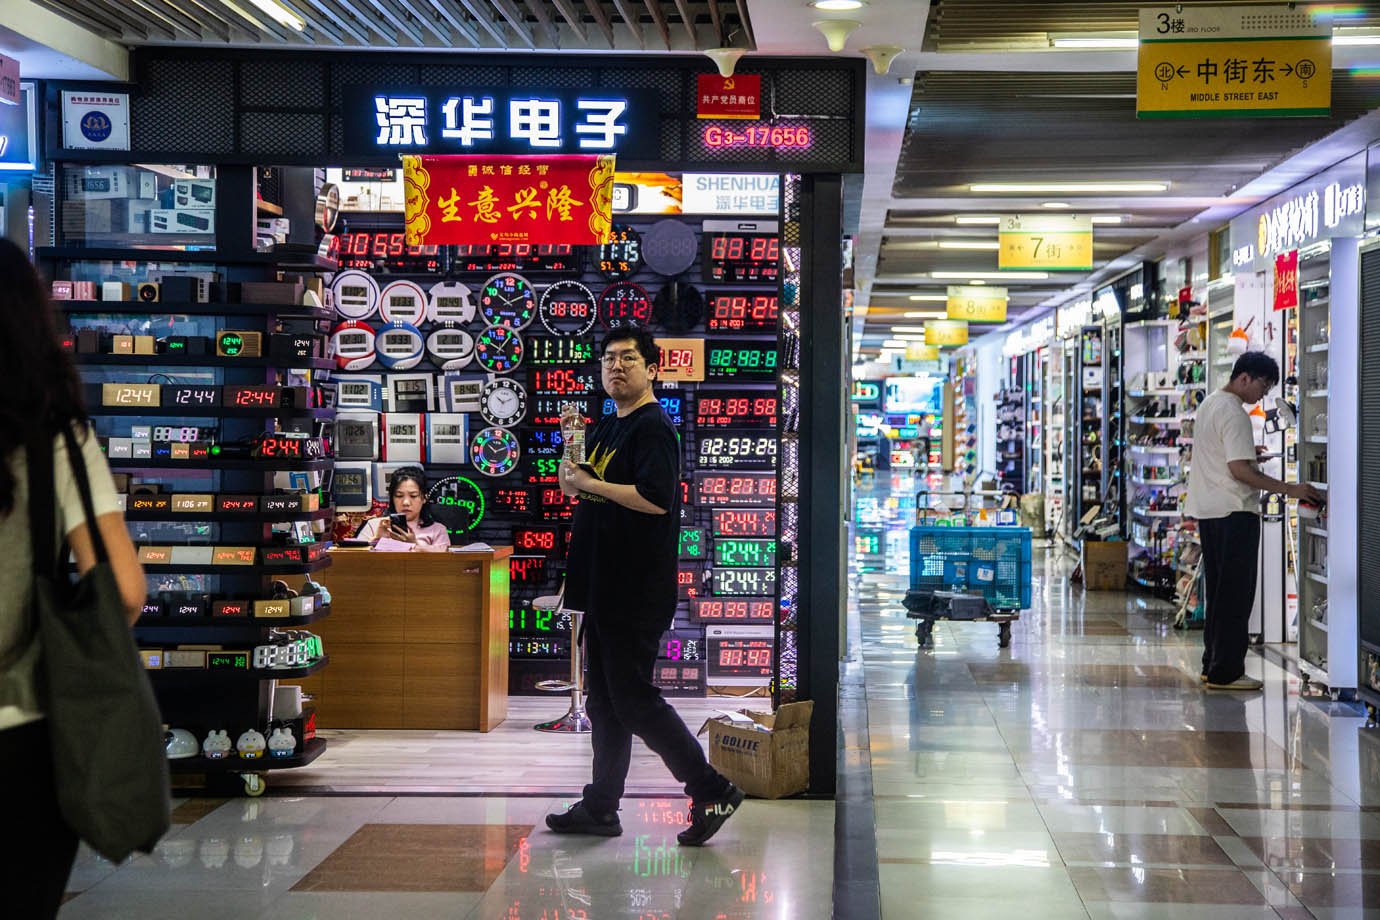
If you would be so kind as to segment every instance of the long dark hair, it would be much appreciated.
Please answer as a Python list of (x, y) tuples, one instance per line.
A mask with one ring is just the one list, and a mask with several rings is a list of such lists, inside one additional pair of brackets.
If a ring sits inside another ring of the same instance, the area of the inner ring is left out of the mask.
[(0, 238), (0, 380), (4, 381), (4, 398), (0, 400), (0, 513), (8, 515), (14, 508), (16, 483), (9, 462), (15, 452), (37, 437), (47, 442), (65, 426), (87, 421), (80, 379), (71, 357), (61, 348), (56, 319), (41, 277), (20, 248), (12, 242)]
[(395, 470), (391, 475), (388, 482), (389, 512), (397, 512), (393, 503), (394, 495), (405, 482), (410, 481), (415, 483), (421, 495), (423, 502), (419, 515), (419, 523), (423, 526), (429, 526), (435, 521), (430, 512), (430, 503), (428, 498), (425, 472), (422, 468), (414, 466), (407, 466)]

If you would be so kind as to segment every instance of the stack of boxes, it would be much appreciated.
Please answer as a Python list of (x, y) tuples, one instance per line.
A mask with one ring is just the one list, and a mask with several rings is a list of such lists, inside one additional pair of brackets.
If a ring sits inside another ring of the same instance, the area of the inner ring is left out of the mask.
[(177, 179), (160, 193), (156, 173), (131, 166), (90, 166), (64, 170), (62, 224), (65, 237), (80, 238), (93, 234), (209, 234), (214, 232), (215, 179)]

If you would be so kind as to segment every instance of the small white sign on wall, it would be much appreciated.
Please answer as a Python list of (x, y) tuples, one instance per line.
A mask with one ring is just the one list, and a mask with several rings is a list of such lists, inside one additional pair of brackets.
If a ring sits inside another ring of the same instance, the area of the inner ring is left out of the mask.
[(94, 149), (128, 151), (130, 146), (129, 94), (95, 91), (63, 91), (61, 95), (63, 126), (62, 142), (65, 149)]

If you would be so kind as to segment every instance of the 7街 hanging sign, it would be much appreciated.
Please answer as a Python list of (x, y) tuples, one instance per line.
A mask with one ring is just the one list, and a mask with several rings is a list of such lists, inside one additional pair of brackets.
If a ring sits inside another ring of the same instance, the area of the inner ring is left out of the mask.
[(505, 243), (548, 245), (597, 245), (608, 241), (611, 229), (614, 156), (403, 156), (407, 244), (412, 246), (441, 244), (486, 245)]
[(1093, 231), (1090, 217), (1042, 215), (1010, 215), (1000, 218), (999, 232), (998, 268), (1002, 270), (1090, 270), (1093, 266)]
[(1279, 4), (1266, 6), (1208, 7), (1177, 6), (1141, 8), (1139, 15), (1139, 41), (1137, 61), (1137, 115), (1141, 118), (1177, 118), (1329, 116), (1332, 84), (1332, 25), (1329, 19), (1302, 6)]
[(925, 323), (925, 344), (931, 346), (959, 346), (967, 344), (969, 340), (968, 322), (960, 320), (932, 320)]
[(955, 320), (965, 320), (971, 322), (1005, 322), (1007, 317), (1008, 292), (1005, 288), (985, 286), (948, 286), (947, 291), (947, 318)]
[(343, 149), (348, 161), (369, 165), (389, 154), (616, 154), (627, 160), (660, 160), (659, 95), (649, 90), (598, 91), (594, 90), (510, 88), (356, 87), (345, 87)]

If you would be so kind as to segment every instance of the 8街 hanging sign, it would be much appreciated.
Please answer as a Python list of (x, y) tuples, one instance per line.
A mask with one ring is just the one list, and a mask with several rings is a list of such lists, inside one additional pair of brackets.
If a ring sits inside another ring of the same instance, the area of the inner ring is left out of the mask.
[(1301, 6), (1279, 4), (1267, 6), (1213, 7), (1153, 7), (1140, 9), (1137, 72), (1137, 113), (1139, 118), (1177, 118), (1327, 116), (1330, 112), (1332, 73), (1332, 22)]
[(1002, 270), (1090, 270), (1093, 266), (1093, 231), (1090, 217), (1042, 215), (1011, 215), (1000, 218), (999, 235), (998, 268)]
[(955, 346), (966, 345), (969, 340), (968, 322), (959, 320), (932, 320), (925, 323), (925, 344), (931, 346)]
[(411, 246), (444, 244), (489, 245), (498, 243), (596, 245), (607, 242), (610, 234), (615, 157), (611, 156), (403, 156), (406, 243)]
[(1007, 317), (1008, 292), (1006, 288), (985, 286), (948, 286), (947, 291), (947, 318), (972, 322), (1005, 322)]

